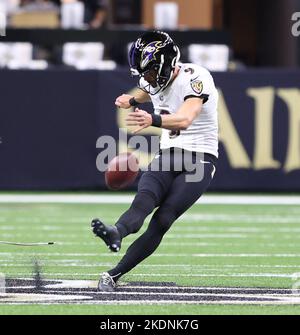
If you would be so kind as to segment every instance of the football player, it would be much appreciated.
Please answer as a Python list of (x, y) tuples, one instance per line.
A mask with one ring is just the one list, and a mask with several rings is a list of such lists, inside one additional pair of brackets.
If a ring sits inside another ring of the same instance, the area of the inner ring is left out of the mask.
[[(107, 225), (95, 218), (91, 223), (94, 234), (102, 239), (112, 252), (118, 252), (121, 247), (122, 240), (127, 236), (138, 232), (142, 226), (146, 217), (156, 209), (145, 232), (131, 244), (124, 256), (116, 266), (101, 275), (98, 288), (103, 291), (113, 291), (119, 278), (128, 272), (150, 255), (157, 249), (163, 237), (177, 219), (195, 203), (208, 187), (214, 175), (218, 156), (218, 128), (217, 105), (218, 95), (212, 76), (206, 69), (194, 64), (185, 64), (179, 63), (180, 52), (178, 47), (167, 33), (159, 31), (145, 32), (133, 45), (129, 53), (129, 61), (132, 74), (139, 76), (139, 91), (135, 97), (125, 94), (118, 97), (115, 103), (118, 107), (127, 109), (135, 107), (135, 111), (128, 113), (127, 124), (136, 126), (135, 133), (150, 126), (163, 128), (160, 143), (160, 150), (140, 179), (138, 186), (138, 191), (130, 207), (119, 219), (114, 226)], [(136, 107), (141, 103), (152, 101), (154, 108), (154, 113), (150, 113)], [(201, 178), (188, 181), (188, 177), (193, 175), (198, 167), (202, 172)], [(183, 156), (190, 157), (193, 169), (185, 167)], [(164, 167), (164, 156), (169, 161), (168, 168)]]

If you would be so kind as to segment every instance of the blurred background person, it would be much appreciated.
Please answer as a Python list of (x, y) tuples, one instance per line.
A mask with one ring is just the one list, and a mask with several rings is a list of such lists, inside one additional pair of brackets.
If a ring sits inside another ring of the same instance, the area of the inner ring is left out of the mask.
[(73, 8), (78, 13), (79, 11), (83, 11), (82, 15), (83, 17), (83, 22), (87, 24), (91, 28), (98, 29), (106, 24), (107, 15), (108, 1), (106, 0), (84, 0), (80, 1), (74, 0), (51, 0), (55, 3), (62, 6), (62, 15), (64, 15), (64, 8), (69, 9), (69, 7), (71, 12)]
[(56, 6), (49, 0), (20, 0), (20, 5), (23, 10), (45, 10), (52, 9)]
[(11, 13), (12, 13), (18, 9), (20, 4), (20, 0), (0, 0), (0, 6), (2, 11), (4, 9), (8, 14)]
[(102, 26), (106, 25), (107, 15), (108, 5), (107, 0), (86, 0), (82, 2), (84, 2), (86, 10), (86, 16), (88, 21), (91, 28), (99, 28)]
[(5, 13), (8, 18), (9, 18), (11, 14), (13, 14), (17, 11), (18, 11), (20, 4), (20, 0), (0, 0), (0, 11), (1, 13)]
[[(90, 28), (96, 29), (101, 27), (106, 24), (108, 3), (108, 0), (32, 0), (2, 0), (9, 11), (21, 9), (24, 12), (29, 12), (48, 11), (60, 9), (61, 24), (63, 28), (82, 28), (85, 24)], [(0, 1), (1, 6), (1, 0)]]

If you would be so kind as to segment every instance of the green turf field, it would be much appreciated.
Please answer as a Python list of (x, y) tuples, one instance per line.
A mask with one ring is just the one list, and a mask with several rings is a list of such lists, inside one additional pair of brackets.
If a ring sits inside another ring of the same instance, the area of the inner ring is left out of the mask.
[[(179, 285), (190, 286), (260, 288), (284, 288), (291, 289), (297, 282), (300, 271), (300, 206), (292, 205), (196, 205), (177, 221), (165, 237), (158, 250), (149, 258), (124, 277), (123, 282), (174, 282)], [(0, 240), (29, 242), (56, 241), (56, 245), (39, 247), (23, 247), (0, 245), (0, 271), (7, 278), (32, 278), (34, 270), (33, 265), (35, 259), (40, 263), (43, 279), (67, 279), (96, 281), (100, 273), (115, 265), (131, 243), (138, 235), (131, 235), (123, 243), (121, 252), (117, 255), (110, 253), (100, 240), (94, 237), (90, 230), (90, 220), (94, 217), (99, 217), (107, 223), (113, 224), (129, 204), (78, 204), (0, 203)], [(258, 305), (190, 304), (137, 304), (125, 305), (111, 303), (107, 305), (62, 304), (58, 305), (49, 304), (40, 306), (35, 304), (0, 305), (0, 314), (183, 314), (300, 314), (300, 304), (274, 305)]]

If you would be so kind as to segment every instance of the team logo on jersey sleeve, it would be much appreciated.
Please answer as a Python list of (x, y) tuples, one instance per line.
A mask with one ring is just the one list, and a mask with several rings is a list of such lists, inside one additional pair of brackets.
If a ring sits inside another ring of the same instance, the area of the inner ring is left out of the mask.
[(194, 92), (198, 94), (201, 94), (203, 90), (203, 85), (202, 81), (198, 80), (195, 80), (191, 82), (191, 86)]

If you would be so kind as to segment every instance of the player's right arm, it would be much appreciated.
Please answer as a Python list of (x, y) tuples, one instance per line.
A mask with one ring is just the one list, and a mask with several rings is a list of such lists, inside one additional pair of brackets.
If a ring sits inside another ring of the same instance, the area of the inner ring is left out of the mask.
[(139, 89), (135, 95), (135, 96), (130, 95), (126, 94), (122, 94), (122, 95), (116, 98), (115, 105), (118, 107), (128, 109), (132, 107), (132, 104), (131, 106), (130, 101), (133, 97), (135, 101), (140, 104), (141, 103), (147, 102), (151, 100), (149, 94), (144, 91), (140, 89)]

